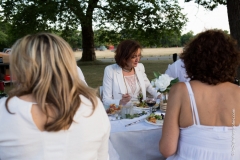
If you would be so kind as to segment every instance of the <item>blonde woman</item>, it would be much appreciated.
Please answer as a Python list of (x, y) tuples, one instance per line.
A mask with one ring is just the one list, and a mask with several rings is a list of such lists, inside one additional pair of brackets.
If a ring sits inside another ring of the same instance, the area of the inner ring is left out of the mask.
[(79, 78), (73, 52), (69, 45), (61, 38), (53, 34), (47, 33), (40, 33), (35, 35), (29, 35), (17, 41), (12, 48), (10, 64), (11, 72), (15, 80), (16, 86), (9, 94), (9, 98), (1, 99), (0, 103), (0, 159), (3, 160), (19, 159), (17, 160), (28, 159), (63, 160), (67, 159), (72, 160), (76, 159), (93, 160), (106, 160), (108, 157), (108, 142), (110, 130), (110, 124), (101, 101), (97, 98), (94, 90), (86, 86)]

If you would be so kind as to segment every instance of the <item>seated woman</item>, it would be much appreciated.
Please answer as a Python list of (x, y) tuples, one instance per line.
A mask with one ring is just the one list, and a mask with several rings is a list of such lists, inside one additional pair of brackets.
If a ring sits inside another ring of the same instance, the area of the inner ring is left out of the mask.
[(236, 70), (240, 61), (240, 53), (238, 49), (237, 42), (220, 30), (208, 30), (201, 33), (193, 39), (190, 43), (186, 45), (185, 49), (180, 57), (184, 62), (187, 74), (191, 82), (179, 82), (172, 87), (169, 94), (168, 104), (163, 126), (162, 135), (159, 146), (161, 154), (169, 160), (231, 160), (240, 160), (240, 88), (236, 85), (232, 83), (236, 74)]
[(139, 43), (135, 41), (131, 40), (125, 40), (120, 43), (117, 48), (115, 52), (115, 58), (116, 64), (113, 64), (106, 67), (104, 71), (103, 84), (103, 102), (105, 106), (109, 106), (110, 104), (125, 105), (132, 99), (137, 100), (138, 94), (142, 93), (144, 99), (146, 99), (146, 92), (148, 92), (156, 98), (160, 96), (153, 87), (152, 87), (145, 73), (145, 69), (142, 63), (138, 63), (141, 57), (141, 47)]
[(10, 68), (16, 87), (9, 93), (9, 97), (0, 99), (0, 160), (11, 159), (16, 159), (20, 160), (31, 159), (44, 159), (48, 160), (56, 159), (60, 160), (65, 159), (69, 159), (73, 160), (78, 159), (91, 160), (96, 159), (104, 160), (108, 159), (108, 142), (110, 130), (110, 123), (103, 106), (100, 100), (98, 99), (94, 90), (86, 86), (79, 78), (74, 55), (70, 46), (61, 38), (56, 35), (48, 33), (41, 33), (34, 35), (29, 35), (17, 41), (12, 48)]

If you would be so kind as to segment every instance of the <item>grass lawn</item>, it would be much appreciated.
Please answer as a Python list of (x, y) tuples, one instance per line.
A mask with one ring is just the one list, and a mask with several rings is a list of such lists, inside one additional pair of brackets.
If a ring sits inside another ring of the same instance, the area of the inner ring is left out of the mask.
[[(95, 62), (78, 62), (78, 65), (81, 69), (85, 77), (85, 79), (88, 85), (94, 88), (96, 88), (102, 85), (103, 76), (105, 67), (108, 65), (112, 64), (114, 63), (100, 62), (102, 61), (97, 61)], [(151, 61), (147, 60), (149, 61), (141, 61), (141, 63), (143, 63), (145, 67), (145, 71), (149, 79), (150, 80), (154, 78), (153, 71), (164, 73), (167, 68), (168, 64), (172, 63), (172, 60), (167, 60)]]
[[(96, 88), (102, 85), (103, 76), (105, 67), (108, 65), (113, 64), (113, 61), (112, 63), (99, 61), (94, 61), (96, 62), (78, 62), (78, 65), (81, 69), (85, 77), (85, 79), (88, 85), (93, 88)], [(141, 63), (143, 63), (145, 67), (145, 72), (147, 75), (149, 80), (153, 79), (154, 78), (153, 71), (164, 73), (167, 68), (168, 64), (172, 63), (172, 60), (167, 60), (151, 61), (147, 60), (149, 61), (141, 61)], [(14, 86), (8, 84), (5, 86), (5, 92), (8, 93), (8, 91)]]

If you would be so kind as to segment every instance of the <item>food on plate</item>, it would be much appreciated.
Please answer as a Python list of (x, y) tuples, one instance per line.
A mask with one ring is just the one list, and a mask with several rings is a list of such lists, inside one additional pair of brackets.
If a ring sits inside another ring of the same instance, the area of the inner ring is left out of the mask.
[(125, 114), (126, 118), (127, 119), (131, 119), (142, 116), (142, 115), (146, 115), (148, 113), (144, 111), (140, 112), (142, 113), (136, 113), (132, 115), (128, 114)]
[(147, 121), (151, 122), (152, 123), (156, 123), (158, 119), (159, 120), (163, 120), (164, 119), (164, 115), (163, 114), (159, 115), (157, 115), (153, 113), (151, 114), (147, 117)]
[(144, 101), (138, 103), (134, 103), (135, 106), (143, 108), (148, 108), (148, 106), (146, 102)]
[(120, 104), (118, 107), (114, 104), (111, 104), (109, 108), (109, 109), (106, 110), (107, 114), (115, 114), (121, 111), (122, 106)]

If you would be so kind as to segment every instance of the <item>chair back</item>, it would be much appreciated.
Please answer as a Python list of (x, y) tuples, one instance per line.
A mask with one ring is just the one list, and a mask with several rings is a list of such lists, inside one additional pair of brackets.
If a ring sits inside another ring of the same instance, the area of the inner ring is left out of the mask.
[(99, 97), (102, 101), (103, 91), (103, 86), (100, 86), (99, 89)]

